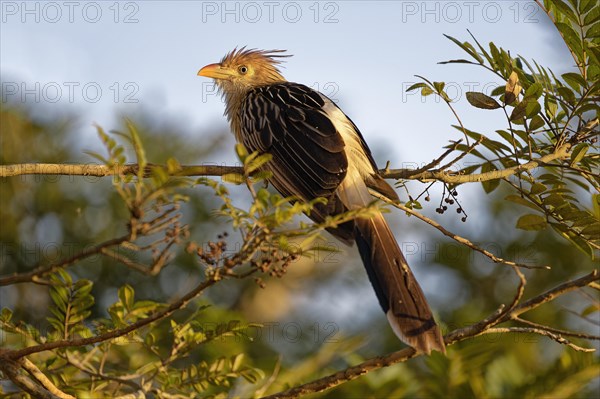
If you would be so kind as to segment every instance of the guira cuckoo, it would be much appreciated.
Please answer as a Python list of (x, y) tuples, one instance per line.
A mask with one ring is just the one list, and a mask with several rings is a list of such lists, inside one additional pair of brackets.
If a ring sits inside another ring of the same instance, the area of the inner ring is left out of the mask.
[[(284, 50), (267, 51), (241, 48), (232, 51), (218, 63), (208, 65), (199, 70), (198, 75), (214, 79), (226, 102), (225, 113), (238, 142), (242, 143), (250, 153), (257, 151), (271, 154), (272, 158), (264, 168), (273, 174), (269, 181), (283, 196), (293, 196), (307, 202), (320, 196), (327, 199), (327, 204), (317, 205), (308, 216), (316, 222), (322, 222), (326, 216), (365, 207), (373, 201), (369, 188), (395, 201), (399, 199), (393, 188), (379, 175), (377, 166), (366, 143), (357, 127), (334, 102), (324, 95), (304, 85), (286, 81), (278, 69)], [(395, 334), (403, 341), (420, 352), (429, 353), (433, 350), (445, 352), (444, 341), (424, 295), (382, 214), (378, 213), (369, 219), (360, 217), (329, 230), (339, 240), (350, 245), (355, 242), (377, 297)]]

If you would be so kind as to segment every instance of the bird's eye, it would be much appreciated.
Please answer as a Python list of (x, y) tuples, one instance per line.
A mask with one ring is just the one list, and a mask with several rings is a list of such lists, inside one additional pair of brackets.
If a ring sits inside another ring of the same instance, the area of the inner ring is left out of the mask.
[(248, 67), (246, 66), (240, 66), (239, 69), (238, 69), (241, 74), (246, 74), (248, 71)]

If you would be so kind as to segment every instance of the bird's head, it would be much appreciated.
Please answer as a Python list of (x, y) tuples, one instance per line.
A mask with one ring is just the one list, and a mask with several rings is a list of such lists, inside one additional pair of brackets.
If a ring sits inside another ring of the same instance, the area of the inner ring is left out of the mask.
[(282, 54), (286, 50), (266, 50), (246, 49), (244, 47), (240, 49), (235, 49), (229, 53), (218, 63), (206, 65), (198, 71), (198, 75), (213, 78), (220, 89), (226, 92), (244, 92), (254, 87), (271, 84), (279, 82), (284, 82), (285, 78), (281, 75), (277, 65), (282, 62), (281, 58), (291, 56)]

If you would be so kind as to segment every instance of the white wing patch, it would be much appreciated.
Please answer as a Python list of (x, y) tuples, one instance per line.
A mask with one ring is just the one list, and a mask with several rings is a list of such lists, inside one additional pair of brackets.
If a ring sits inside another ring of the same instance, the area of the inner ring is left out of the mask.
[(365, 153), (359, 136), (352, 123), (342, 111), (326, 97), (322, 97), (325, 102), (323, 109), (333, 123), (336, 129), (340, 134), (345, 143), (346, 149), (346, 154), (348, 158), (348, 175), (352, 174), (350, 169), (355, 169), (352, 173), (358, 173), (363, 179), (377, 172), (374, 169), (368, 157)]
[(345, 150), (348, 161), (348, 167), (347, 172), (337, 191), (338, 196), (348, 209), (357, 209), (368, 205), (373, 199), (364, 180), (373, 174), (377, 173), (364, 150), (359, 134), (357, 133), (353, 124), (341, 110), (326, 97), (322, 97), (325, 102), (323, 109), (330, 119), (345, 143)]

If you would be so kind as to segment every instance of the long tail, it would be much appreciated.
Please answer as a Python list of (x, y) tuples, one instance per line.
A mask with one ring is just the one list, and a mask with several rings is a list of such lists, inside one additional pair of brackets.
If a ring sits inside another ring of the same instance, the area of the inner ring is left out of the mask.
[(362, 218), (355, 219), (355, 225), (354, 236), (363, 262), (380, 304), (384, 311), (393, 330), (402, 341), (413, 347), (419, 352), (430, 353), (432, 349), (445, 353), (445, 347), (440, 330), (434, 319), (424, 295), (382, 214), (378, 214), (370, 219)]

